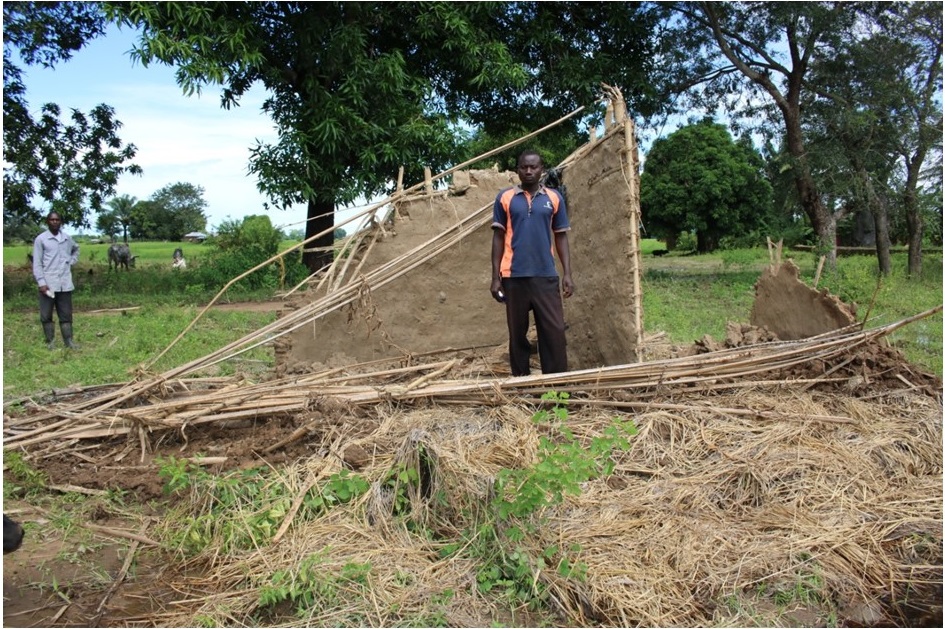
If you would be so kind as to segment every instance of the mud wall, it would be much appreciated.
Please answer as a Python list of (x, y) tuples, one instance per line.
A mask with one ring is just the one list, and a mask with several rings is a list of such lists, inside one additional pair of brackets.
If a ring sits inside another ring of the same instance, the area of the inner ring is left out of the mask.
[(565, 301), (565, 315), (568, 331), (569, 368), (579, 369), (636, 362), (638, 358), (643, 313), (638, 294), (640, 261), (638, 228), (639, 220), (638, 171), (635, 166), (636, 157), (628, 146), (623, 127), (616, 127), (564, 170), (563, 179), (572, 227), (569, 237), (572, 262), (572, 275), (577, 288), (573, 297)]
[[(392, 222), (384, 228), (384, 237), (372, 247), (365, 269), (379, 267), (425, 243), (474, 213), (481, 212), (481, 223), (469, 236), (387, 285), (376, 289), (364, 285), (359, 302), (324, 316), (292, 333), (277, 345), (277, 368), (281, 373), (309, 371), (314, 364), (334, 366), (450, 348), (506, 345), (507, 335), (504, 307), (491, 298), (491, 206), (499, 189), (518, 183), (514, 172), (476, 171), (457, 173), (449, 191), (418, 194), (396, 204)], [(569, 237), (576, 295), (565, 301), (570, 369), (579, 369), (631, 362), (637, 360), (637, 331), (633, 323), (636, 305), (630, 280), (633, 264), (639, 264), (639, 255), (631, 252), (630, 229), (635, 211), (627, 184), (624, 127), (617, 125), (599, 141), (582, 148), (563, 168), (562, 180), (572, 226)]]

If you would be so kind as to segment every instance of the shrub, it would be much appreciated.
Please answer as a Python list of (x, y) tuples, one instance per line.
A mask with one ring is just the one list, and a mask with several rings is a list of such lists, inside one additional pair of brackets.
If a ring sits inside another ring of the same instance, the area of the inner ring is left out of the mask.
[[(215, 248), (210, 255), (211, 264), (203, 266), (199, 272), (204, 284), (221, 286), (245, 272), (267, 261), (277, 253), (282, 237), (281, 231), (274, 228), (268, 216), (262, 215), (246, 216), (242, 221), (226, 221), (219, 227), (217, 236), (207, 242)], [(308, 275), (307, 269), (302, 265), (300, 252), (294, 252), (256, 271), (237, 284), (250, 289), (268, 288), (275, 289), (298, 283)]]
[(676, 241), (675, 249), (679, 251), (696, 251), (698, 243), (697, 236), (693, 233), (686, 231), (680, 233)]

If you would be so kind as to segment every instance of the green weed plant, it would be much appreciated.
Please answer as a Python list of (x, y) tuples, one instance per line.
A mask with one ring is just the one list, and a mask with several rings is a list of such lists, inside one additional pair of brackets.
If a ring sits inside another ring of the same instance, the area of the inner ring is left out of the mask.
[(446, 545), (440, 553), (446, 556), (461, 551), (478, 559), (477, 583), (481, 592), (495, 594), (513, 606), (523, 605), (536, 610), (546, 601), (547, 593), (538, 576), (543, 570), (553, 569), (562, 577), (583, 580), (587, 566), (573, 558), (582, 550), (578, 544), (565, 549), (553, 544), (534, 554), (522, 543), (527, 537), (533, 535), (547, 522), (546, 509), (559, 505), (569, 496), (579, 496), (582, 483), (610, 475), (614, 468), (612, 453), (629, 448), (629, 437), (637, 433), (633, 422), (615, 419), (603, 436), (594, 438), (587, 446), (579, 442), (567, 425), (569, 395), (565, 392), (549, 391), (541, 397), (548, 407), (535, 412), (533, 422), (548, 427), (549, 435), (540, 437), (537, 463), (524, 468), (503, 469), (496, 476), (494, 495), (487, 508), (473, 517), (473, 524), (464, 532), (460, 541)]
[[(236, 471), (221, 475), (210, 473), (195, 461), (168, 457), (157, 459), (165, 493), (180, 495), (190, 491), (191, 503), (185, 507), (189, 512), (182, 515), (168, 532), (172, 545), (188, 556), (197, 554), (212, 546), (227, 554), (254, 549), (268, 545), (288, 514), (294, 495), (284, 478), (267, 469), (257, 468)], [(295, 517), (301, 521), (314, 519), (331, 508), (349, 502), (367, 491), (370, 485), (363, 477), (343, 470), (327, 478), (325, 482), (310, 489)]]
[(335, 609), (345, 604), (351, 597), (364, 598), (369, 596), (371, 564), (351, 562), (344, 565), (337, 571), (326, 569), (326, 559), (323, 552), (309, 556), (301, 561), (299, 565), (289, 569), (276, 571), (272, 575), (269, 583), (260, 588), (259, 599), (259, 606), (263, 608), (274, 608), (283, 603), (288, 602), (295, 605), (295, 615), (301, 618), (329, 609)]
[(3, 464), (5, 472), (3, 486), (3, 494), (5, 499), (18, 498), (27, 498), (38, 494), (45, 490), (48, 483), (48, 479), (45, 473), (35, 469), (26, 462), (20, 452), (13, 450), (3, 452)]

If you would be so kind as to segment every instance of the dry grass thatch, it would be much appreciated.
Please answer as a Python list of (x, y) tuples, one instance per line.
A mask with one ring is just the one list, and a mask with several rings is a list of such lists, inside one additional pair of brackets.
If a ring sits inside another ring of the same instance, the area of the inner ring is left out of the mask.
[[(533, 561), (552, 545), (560, 549), (535, 576), (535, 588), (546, 588), (548, 605), (559, 614), (555, 625), (696, 626), (732, 624), (734, 614), (723, 602), (771, 599), (774, 593), (811, 591), (805, 605), (820, 613), (852, 614), (855, 609), (883, 610), (885, 622), (895, 622), (896, 605), (910, 598), (920, 599), (941, 586), (942, 459), (941, 402), (920, 393), (900, 393), (890, 399), (861, 401), (844, 395), (750, 387), (720, 394), (681, 396), (678, 411), (660, 410), (627, 414), (640, 427), (628, 451), (616, 455), (614, 475), (585, 482), (581, 493), (535, 515), (539, 528), (518, 545)], [(361, 499), (314, 520), (296, 518), (279, 543), (239, 555), (223, 555), (213, 546), (196, 560), (207, 568), (200, 580), (179, 583), (184, 591), (210, 590), (209, 597), (183, 599), (158, 624), (191, 625), (200, 614), (239, 625), (259, 615), (259, 595), (278, 571), (290, 571), (315, 556), (324, 595), (304, 618), (291, 620), (292, 607), (266, 611), (268, 621), (338, 626), (385, 626), (446, 623), (456, 626), (483, 626), (504, 617), (500, 611), (509, 602), (480, 592), (475, 577), (487, 559), (468, 551), (442, 557), (439, 550), (463, 536), (488, 501), (496, 473), (503, 468), (526, 467), (536, 461), (538, 438), (549, 429), (531, 422), (531, 411), (520, 405), (491, 408), (432, 408), (384, 413), (361, 438), (322, 445), (329, 454), (301, 460), (279, 473), (294, 493), (302, 493), (343, 467), (339, 450), (354, 446), (371, 453), (359, 472), (373, 484)], [(410, 508), (394, 514), (387, 480), (391, 470), (420, 465), (420, 456), (427, 462), (426, 489), (410, 493)], [(577, 440), (586, 443), (604, 432), (616, 413), (589, 408), (572, 410), (567, 422)], [(586, 579), (560, 577), (553, 567), (563, 558), (587, 564)], [(370, 566), (360, 580), (345, 581), (337, 576), (355, 566)], [(754, 411), (755, 415), (725, 413), (726, 408)], [(850, 422), (817, 419), (841, 417)]]

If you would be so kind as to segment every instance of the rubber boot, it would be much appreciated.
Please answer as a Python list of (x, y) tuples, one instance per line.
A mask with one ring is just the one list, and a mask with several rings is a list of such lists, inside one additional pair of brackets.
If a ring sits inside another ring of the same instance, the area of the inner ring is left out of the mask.
[(64, 345), (68, 348), (73, 349), (78, 349), (78, 346), (73, 342), (72, 333), (72, 322), (68, 323), (60, 323), (60, 328), (63, 338)]
[(42, 323), (47, 344), (47, 348), (51, 350), (55, 348), (55, 344), (54, 340), (55, 336), (55, 327), (53, 322)]

